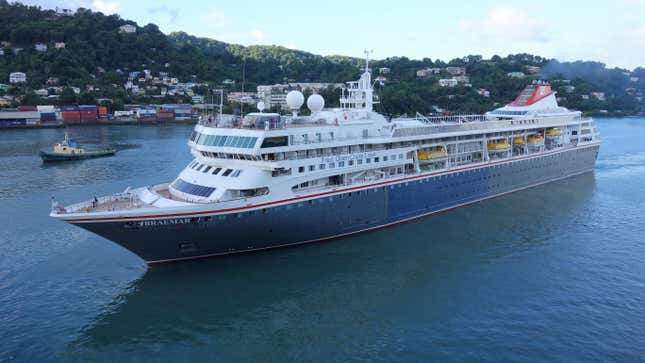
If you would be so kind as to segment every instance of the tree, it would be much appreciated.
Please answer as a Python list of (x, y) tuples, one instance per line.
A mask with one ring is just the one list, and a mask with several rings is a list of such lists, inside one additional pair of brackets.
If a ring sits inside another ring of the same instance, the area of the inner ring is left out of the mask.
[(59, 99), (61, 104), (64, 105), (69, 105), (76, 104), (77, 102), (77, 98), (76, 94), (73, 89), (69, 87), (68, 87), (63, 88), (63, 89)]
[(79, 104), (90, 105), (92, 105), (96, 103), (96, 101), (95, 97), (91, 94), (87, 92), (83, 92), (79, 95), (78, 100)]

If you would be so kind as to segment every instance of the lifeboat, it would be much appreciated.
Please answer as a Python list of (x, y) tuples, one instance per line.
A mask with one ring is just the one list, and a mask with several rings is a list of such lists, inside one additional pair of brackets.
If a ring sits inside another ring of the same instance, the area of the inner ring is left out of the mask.
[(557, 137), (561, 136), (561, 130), (557, 128), (550, 128), (546, 130), (546, 137)]
[(428, 151), (418, 151), (418, 159), (422, 161), (424, 161), (443, 158), (447, 157), (448, 155), (444, 147), (440, 147), (440, 148)]
[(511, 148), (511, 146), (508, 142), (504, 140), (499, 140), (501, 141), (488, 142), (487, 147), (489, 151), (505, 151)]
[(537, 135), (532, 135), (527, 138), (527, 140), (529, 145), (531, 146), (535, 146), (540, 145), (543, 143), (543, 139), (541, 136)]
[(524, 139), (525, 138), (519, 137), (515, 137), (513, 140), (513, 144), (516, 145), (524, 145), (526, 143)]

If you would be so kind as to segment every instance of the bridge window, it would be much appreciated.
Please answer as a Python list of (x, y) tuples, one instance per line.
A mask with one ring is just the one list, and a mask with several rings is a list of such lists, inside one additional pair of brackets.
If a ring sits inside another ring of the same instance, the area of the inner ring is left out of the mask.
[(280, 136), (276, 137), (268, 137), (264, 139), (262, 143), (261, 148), (266, 148), (277, 147), (288, 146), (288, 137), (286, 136)]

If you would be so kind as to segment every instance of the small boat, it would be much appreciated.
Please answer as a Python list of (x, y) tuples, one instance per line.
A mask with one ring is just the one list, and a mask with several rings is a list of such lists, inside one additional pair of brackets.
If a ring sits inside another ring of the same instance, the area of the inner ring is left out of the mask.
[(65, 133), (65, 138), (61, 143), (56, 143), (52, 149), (46, 149), (40, 150), (40, 155), (44, 162), (64, 161), (73, 160), (77, 160), (100, 157), (111, 156), (115, 154), (117, 150), (111, 149), (101, 149), (87, 150), (82, 146), (78, 144), (73, 140), (69, 138), (67, 133)]

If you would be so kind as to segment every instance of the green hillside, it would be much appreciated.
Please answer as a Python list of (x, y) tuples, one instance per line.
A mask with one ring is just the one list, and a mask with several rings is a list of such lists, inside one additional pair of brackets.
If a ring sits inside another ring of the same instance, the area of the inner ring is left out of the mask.
[[(117, 106), (128, 103), (190, 102), (188, 95), (163, 95), (160, 87), (145, 82), (137, 92), (127, 91), (124, 87), (130, 73), (148, 70), (152, 76), (166, 74), (183, 82), (197, 83), (192, 90), (197, 95), (206, 94), (209, 88), (225, 87), (229, 91), (241, 91), (243, 77), (245, 90), (255, 90), (256, 85), (292, 82), (342, 82), (358, 79), (362, 60), (343, 56), (322, 56), (278, 46), (242, 46), (194, 36), (181, 32), (165, 35), (153, 23), (142, 26), (114, 15), (108, 16), (81, 8), (73, 15), (61, 15), (53, 11), (0, 0), (0, 36), (5, 52), (0, 57), (0, 83), (8, 84), (11, 71), (27, 73), (27, 83), (0, 90), (0, 95), (14, 96), (13, 103), (91, 103), (97, 98), (110, 98)], [(379, 68), (388, 67), (384, 84), (376, 83), (380, 111), (388, 114), (429, 113), (435, 110), (434, 106), (454, 112), (482, 112), (512, 100), (521, 88), (533, 79), (548, 78), (552, 80), (563, 105), (593, 113), (635, 114), (644, 112), (645, 69), (639, 68), (631, 72), (623, 69), (608, 69), (602, 63), (590, 62), (562, 63), (526, 53), (486, 59), (476, 55), (448, 61), (395, 57), (372, 62), (373, 76), (377, 77)], [(445, 71), (447, 66), (464, 67), (469, 78), (454, 88), (440, 87), (437, 80), (453, 77)], [(440, 72), (423, 78), (417, 77), (417, 71), (425, 68), (439, 68)], [(47, 99), (35, 95), (33, 91), (47, 89), (54, 97)], [(136, 32), (130, 33), (119, 30), (125, 24), (136, 25)], [(508, 72), (525, 72), (526, 78), (511, 78)], [(45, 43), (47, 51), (35, 50), (36, 43)], [(476, 91), (483, 88), (490, 92), (490, 98), (482, 95)], [(74, 94), (69, 87), (76, 87), (81, 93)], [(64, 48), (56, 48), (56, 43), (64, 43)], [(325, 96), (336, 97), (330, 90)], [(527, 71), (531, 66), (536, 73), (532, 74)], [(229, 111), (237, 106), (229, 105)]]

